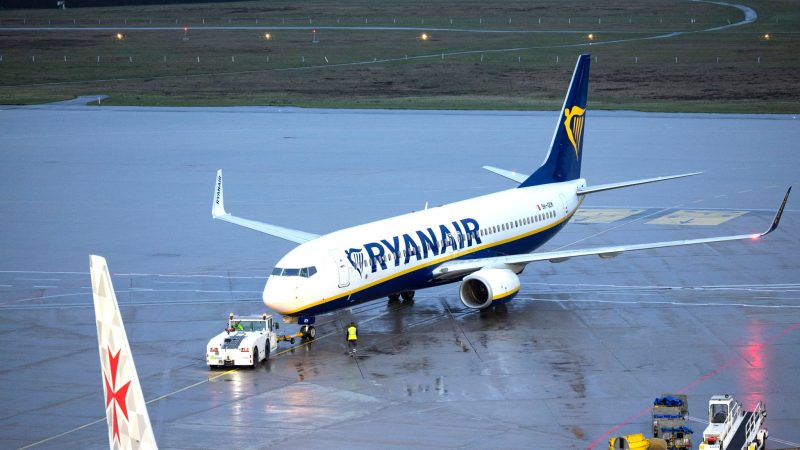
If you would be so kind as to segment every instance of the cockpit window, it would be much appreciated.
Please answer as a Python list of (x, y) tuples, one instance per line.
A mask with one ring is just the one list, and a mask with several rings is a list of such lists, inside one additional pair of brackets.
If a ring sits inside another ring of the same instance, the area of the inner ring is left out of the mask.
[(298, 276), (308, 278), (312, 276), (317, 273), (315, 266), (311, 266), (303, 268), (283, 268), (275, 267), (271, 273), (272, 276)]

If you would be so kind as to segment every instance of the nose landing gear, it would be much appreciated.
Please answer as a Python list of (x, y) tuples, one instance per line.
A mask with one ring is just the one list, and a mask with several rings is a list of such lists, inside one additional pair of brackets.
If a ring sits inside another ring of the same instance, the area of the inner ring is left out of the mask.
[(306, 341), (315, 339), (316, 335), (316, 330), (314, 326), (312, 325), (301, 325), (300, 330), (301, 338)]

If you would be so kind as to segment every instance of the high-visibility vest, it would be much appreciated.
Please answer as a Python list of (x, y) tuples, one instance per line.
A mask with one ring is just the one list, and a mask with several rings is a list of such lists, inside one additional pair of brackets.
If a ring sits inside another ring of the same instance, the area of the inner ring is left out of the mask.
[(353, 341), (357, 340), (357, 328), (354, 326), (349, 326), (347, 329), (348, 335), (347, 339), (349, 340), (347, 341)]

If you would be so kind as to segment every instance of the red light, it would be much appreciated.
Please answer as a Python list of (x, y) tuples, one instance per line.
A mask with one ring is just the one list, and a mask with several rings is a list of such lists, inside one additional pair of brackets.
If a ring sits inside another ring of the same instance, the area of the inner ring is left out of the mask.
[(250, 349), (248, 348), (240, 348), (240, 351), (243, 352), (250, 352)]
[(312, 33), (316, 33), (317, 31), (315, 27), (313, 30), (312, 28)]
[(188, 26), (184, 26), (183, 29), (184, 33), (187, 33), (189, 29)]
[(752, 234), (751, 236), (750, 234), (750, 239), (754, 240), (758, 240), (760, 238), (760, 234)]
[(717, 438), (713, 436), (707, 438), (708, 442), (708, 443), (712, 445), (716, 443), (716, 440)]

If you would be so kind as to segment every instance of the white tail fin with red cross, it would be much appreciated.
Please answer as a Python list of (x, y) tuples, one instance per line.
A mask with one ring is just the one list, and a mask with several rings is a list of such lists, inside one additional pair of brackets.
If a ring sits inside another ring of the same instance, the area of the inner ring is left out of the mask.
[(90, 268), (97, 329), (102, 380), (107, 418), (110, 448), (123, 450), (128, 449), (156, 449), (157, 447), (127, 337), (122, 320), (106, 261), (102, 256), (90, 255)]

